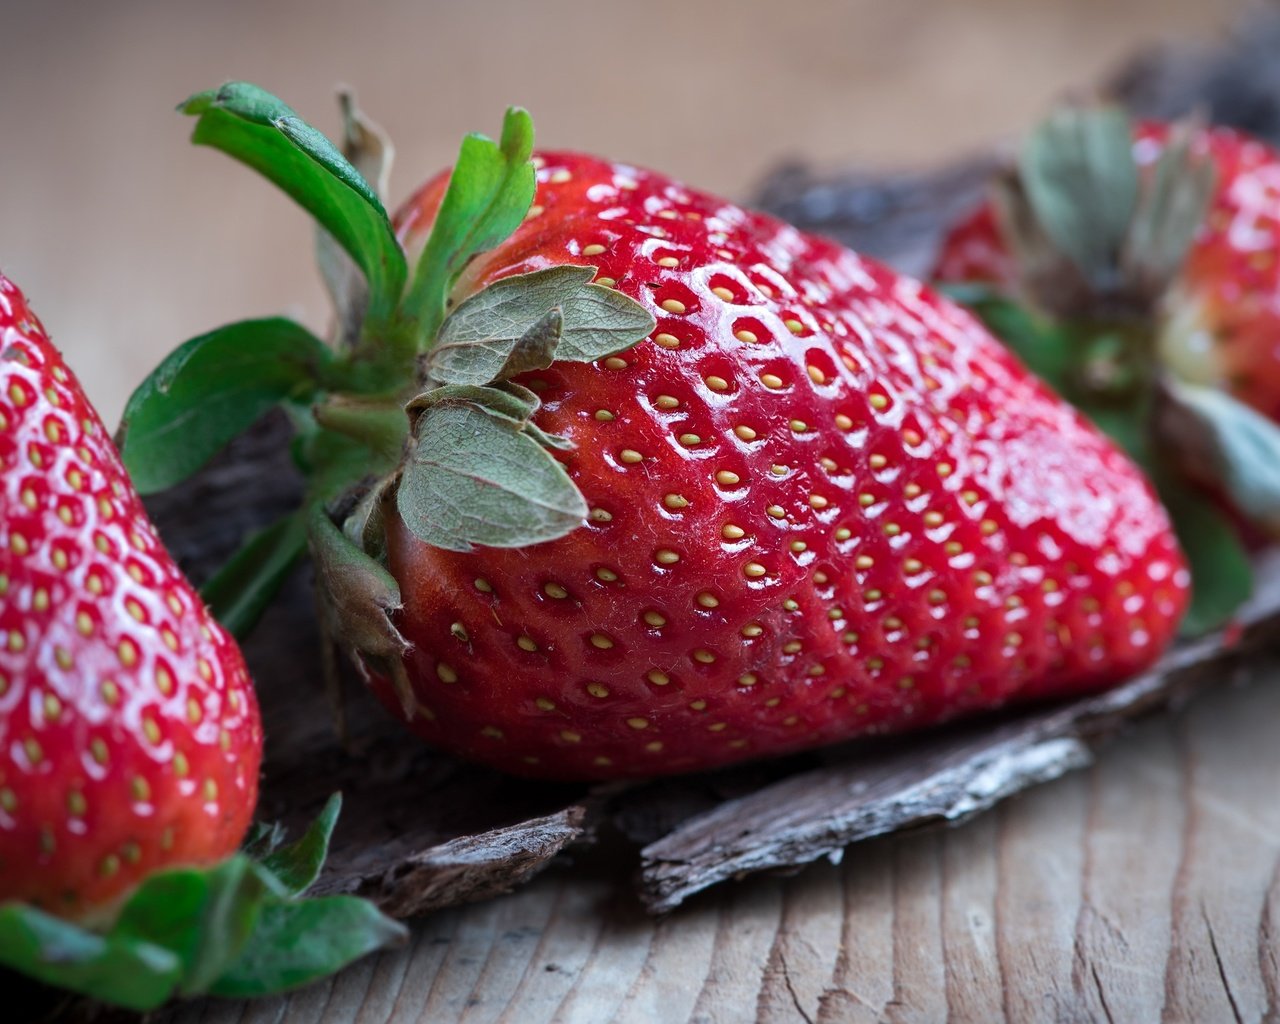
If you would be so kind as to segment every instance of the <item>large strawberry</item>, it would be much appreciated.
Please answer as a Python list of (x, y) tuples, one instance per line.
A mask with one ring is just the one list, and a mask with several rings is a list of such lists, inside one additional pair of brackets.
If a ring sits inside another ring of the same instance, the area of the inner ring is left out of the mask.
[[(303, 201), (364, 272), (368, 288), (336, 287), (366, 314), (339, 320), (350, 347), (335, 355), (290, 326), (296, 372), (287, 392), (303, 434), (297, 448), (313, 479), (309, 523), (330, 625), (368, 670), (382, 698), (434, 744), (514, 772), (576, 778), (640, 776), (698, 769), (866, 734), (914, 727), (1009, 701), (1095, 690), (1150, 663), (1171, 638), (1186, 600), (1187, 576), (1164, 515), (1142, 477), (1108, 441), (1030, 376), (967, 313), (919, 285), (838, 247), (650, 172), (578, 155), (544, 153), (531, 167), (528, 115), (509, 112), (500, 144), (469, 137), (456, 167), (413, 198), (400, 219), (400, 239), (419, 258), (413, 280), (380, 205), (353, 170), (281, 105), (239, 84), (192, 100), (197, 136), (255, 165)], [(125, 456), (167, 458), (144, 424), (171, 414), (172, 399), (145, 390), (131, 406)], [(192, 343), (187, 356), (261, 348), (266, 327), (238, 324)], [(175, 379), (196, 392), (210, 376), (179, 371)]]
[(1280, 531), (1280, 342), (1280, 152), (1229, 129), (1150, 123), (1132, 125), (1118, 109), (1104, 108), (1062, 109), (1031, 134), (988, 200), (950, 231), (942, 247), (935, 276), (953, 286), (1038, 371), (1115, 436), (1155, 477), (1195, 564), (1198, 597), (1189, 623), (1201, 627), (1221, 622), (1249, 592), (1247, 560), (1228, 522), (1184, 485), (1207, 486), (1265, 532)]
[[(146, 1009), (177, 991), (282, 987), (268, 972), (236, 965), (258, 914), (279, 915), (291, 892), (310, 881), (305, 863), (324, 844), (336, 805), (300, 855), (277, 855), (278, 874), (235, 854), (254, 813), (263, 740), (257, 704), (238, 645), (214, 619), (160, 543), (105, 428), (18, 289), (0, 274), (0, 697), (0, 962), (117, 1003)], [(394, 932), (376, 913), (348, 911), (340, 927), (350, 931), (356, 918), (378, 923), (341, 957), (293, 957), (290, 969), (308, 977), (332, 968)], [(67, 922), (115, 929), (104, 936)], [(314, 911), (309, 928), (333, 927)]]

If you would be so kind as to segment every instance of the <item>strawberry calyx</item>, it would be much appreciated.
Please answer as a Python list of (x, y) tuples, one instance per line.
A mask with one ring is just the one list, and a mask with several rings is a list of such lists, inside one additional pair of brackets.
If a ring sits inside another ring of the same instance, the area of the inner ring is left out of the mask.
[(289, 320), (243, 321), (191, 340), (160, 365), (129, 401), (120, 432), (121, 453), (144, 493), (177, 484), (275, 405), (283, 406), (295, 424), (294, 456), (308, 480), (304, 508), (259, 533), (204, 589), (215, 613), (234, 633), (245, 633), (308, 545), (320, 569), (322, 614), (340, 645), (385, 665), (401, 643), (385, 632), (399, 595), (379, 561), (382, 518), (391, 502), (410, 530), (429, 544), (464, 551), (477, 544), (514, 548), (561, 536), (582, 525), (587, 505), (552, 452), (569, 444), (540, 430), (534, 420), (540, 401), (510, 378), (556, 360), (592, 362), (629, 348), (655, 329), (654, 317), (630, 297), (593, 282), (594, 267), (559, 266), (501, 280), (472, 295), (459, 294), (458, 281), (472, 259), (507, 239), (524, 221), (536, 192), (532, 119), (521, 108), (508, 109), (499, 140), (467, 135), (425, 245), (412, 268), (370, 178), (384, 183), (392, 151), (380, 132), (343, 93), (344, 146), (342, 151), (274, 96), (244, 82), (194, 95), (178, 109), (197, 118), (192, 141), (217, 148), (260, 172), (316, 218), (318, 259), (337, 312), (330, 344)]
[(1062, 107), (1030, 134), (993, 189), (995, 217), (1017, 273), (1012, 290), (982, 284), (942, 286), (972, 310), (1036, 372), (1104, 429), (1149, 474), (1170, 512), (1193, 569), (1193, 600), (1183, 631), (1195, 634), (1223, 624), (1253, 590), (1249, 562), (1236, 525), (1211, 495), (1223, 496), (1233, 512), (1274, 537), (1280, 534), (1280, 427), (1205, 379), (1203, 373), (1188, 374), (1185, 358), (1186, 309), (1179, 282), (1188, 251), (1206, 219), (1216, 184), (1215, 164), (1195, 139), (1201, 128), (1193, 120), (1173, 126), (1155, 164), (1144, 170), (1135, 155), (1134, 125), (1118, 106)]
[(319, 875), (342, 803), (336, 793), (304, 834), (293, 843), (283, 844), (280, 826), (259, 826), (240, 852), (213, 867), (169, 869), (150, 876), (131, 893), (107, 928), (95, 930), (22, 903), (0, 903), (0, 965), (111, 1005), (142, 1012), (154, 1009), (174, 998), (206, 994), (242, 998), (283, 992), (322, 977), (377, 949), (405, 942), (407, 930), (365, 900), (349, 896), (304, 897)]

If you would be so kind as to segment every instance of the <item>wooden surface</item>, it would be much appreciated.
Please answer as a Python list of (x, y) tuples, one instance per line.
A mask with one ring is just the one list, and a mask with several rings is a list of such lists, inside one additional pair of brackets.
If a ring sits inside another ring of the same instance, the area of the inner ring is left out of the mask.
[(1243, 688), (1228, 678), (1181, 711), (1149, 721), (1110, 745), (1094, 767), (1017, 796), (990, 813), (957, 828), (873, 841), (851, 848), (840, 865), (817, 865), (788, 880), (760, 878), (712, 892), (658, 921), (644, 917), (606, 851), (594, 851), (580, 863), (552, 868), (522, 891), (484, 904), (441, 912), (416, 924), (409, 948), (379, 956), (294, 996), (251, 1005), (200, 1003), (159, 1018), (162, 1024), (346, 1024), (601, 1022), (864, 1021), (1278, 1021), (1280, 1013), (1280, 672), (1268, 668)]

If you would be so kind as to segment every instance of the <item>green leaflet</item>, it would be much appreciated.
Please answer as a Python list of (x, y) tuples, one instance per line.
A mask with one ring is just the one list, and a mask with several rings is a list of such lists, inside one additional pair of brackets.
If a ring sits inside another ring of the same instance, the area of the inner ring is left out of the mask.
[(419, 349), (430, 348), (446, 312), (447, 295), (470, 258), (501, 243), (517, 229), (532, 203), (536, 187), (535, 172), (530, 160), (533, 147), (533, 124), (526, 110), (512, 107), (505, 114), (501, 138), (498, 144), (480, 134), (469, 134), (463, 142), (428, 241), (420, 257), (403, 308), (406, 314), (417, 320)]
[(443, 383), (485, 384), (529, 367), (509, 364), (513, 353), (532, 329), (553, 309), (560, 309), (561, 321), (558, 343), (552, 350), (557, 361), (591, 362), (629, 348), (651, 333), (657, 324), (653, 316), (636, 301), (611, 288), (590, 284), (595, 272), (594, 267), (565, 265), (501, 279), (462, 302), (441, 325), (431, 356), (430, 373)]
[(273, 406), (284, 400), (306, 401), (316, 393), (334, 358), (327, 346), (299, 324), (281, 317), (234, 323), (188, 341), (169, 355), (132, 394), (123, 416), (119, 439), (123, 461), (139, 492), (146, 494), (165, 489), (187, 478)]
[(234, 555), (200, 588), (202, 596), (219, 622), (238, 638), (247, 636), (284, 583), (305, 548), (306, 532), (302, 514), (296, 511), (252, 535)]
[(562, 466), (553, 459), (541, 443), (507, 415), (495, 415), (480, 405), (457, 396), (438, 398), (434, 397), (419, 413), (415, 429), (416, 444), (404, 468), (396, 498), (398, 513), (412, 532), (424, 542), (448, 550), (467, 551), (476, 544), (500, 547), (523, 546), (561, 537), (581, 525), (588, 510), (585, 501)]
[(198, 118), (192, 137), (194, 142), (215, 147), (263, 174), (308, 211), (361, 268), (369, 287), (368, 316), (375, 324), (389, 321), (401, 296), (407, 276), (407, 264), (383, 206), (365, 180), (325, 136), (300, 119), (293, 110), (273, 95), (249, 83), (235, 82), (193, 96), (178, 108)]
[(205, 994), (260, 995), (278, 992), (336, 971), (361, 955), (404, 940), (407, 931), (368, 903), (350, 896), (300, 900), (297, 894), (317, 875), (340, 804), (332, 797), (316, 823), (297, 843), (279, 848), (260, 863), (241, 852), (208, 869), (172, 869), (150, 876), (131, 894), (107, 934), (99, 934), (26, 905), (11, 903), (0, 906), (0, 964), (50, 984), (136, 1011), (152, 1010), (174, 997)]
[(1105, 290), (1115, 284), (1108, 278), (1115, 272), (1138, 198), (1139, 176), (1132, 154), (1131, 127), (1127, 116), (1119, 107), (1087, 108), (1061, 108), (1029, 136), (1019, 156), (1019, 175), (1027, 198), (1043, 230), (1056, 247), (1073, 261), (1089, 282)]

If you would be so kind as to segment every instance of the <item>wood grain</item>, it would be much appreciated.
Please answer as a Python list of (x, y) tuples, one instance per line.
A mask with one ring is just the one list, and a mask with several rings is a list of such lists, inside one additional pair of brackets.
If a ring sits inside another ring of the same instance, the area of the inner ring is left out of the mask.
[(660, 920), (647, 919), (629, 893), (627, 872), (604, 848), (576, 865), (554, 866), (518, 893), (476, 907), (447, 909), (417, 923), (409, 948), (380, 956), (301, 994), (253, 1005), (206, 1002), (160, 1015), (156, 1024), (382, 1024), (590, 1022), (887, 1021), (1280, 1021), (1280, 768), (1280, 677), (1270, 669), (1245, 688), (1229, 677), (1179, 712), (1147, 721), (1104, 750), (1093, 767), (1014, 797), (992, 812), (959, 827), (871, 840), (850, 849), (839, 866), (824, 861), (789, 879), (760, 877), (697, 899)]

